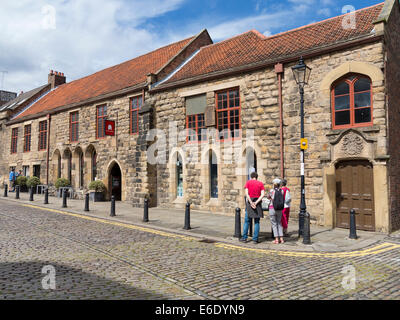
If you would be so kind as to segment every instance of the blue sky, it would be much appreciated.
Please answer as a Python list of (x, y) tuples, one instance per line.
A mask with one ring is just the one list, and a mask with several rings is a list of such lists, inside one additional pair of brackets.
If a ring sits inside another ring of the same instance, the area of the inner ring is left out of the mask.
[(199, 1), (193, 0), (17, 0), (0, 0), (0, 71), (6, 70), (3, 83), (0, 72), (0, 89), (17, 92), (30, 90), (47, 82), (47, 75), (50, 69), (65, 73), (68, 82), (135, 57), (168, 44), (192, 36), (206, 27), (215, 43), (254, 28), (267, 36), (342, 14), (343, 6), (350, 5), (357, 9), (367, 7), (382, 2), (371, 0), (344, 1), (326, 0), (288, 0), (282, 1), (260, 0), (238, 0), (234, 1), (210, 0)]

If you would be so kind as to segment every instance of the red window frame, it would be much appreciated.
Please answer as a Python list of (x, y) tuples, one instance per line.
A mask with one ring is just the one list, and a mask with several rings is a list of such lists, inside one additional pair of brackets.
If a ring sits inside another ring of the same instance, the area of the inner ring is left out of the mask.
[(139, 111), (141, 108), (143, 104), (143, 99), (142, 94), (141, 96), (133, 97), (130, 100), (130, 134), (138, 134), (139, 132)]
[(26, 152), (30, 152), (31, 150), (31, 124), (29, 124), (24, 126), (24, 146), (23, 151)]
[[(240, 93), (239, 88), (232, 88), (219, 91), (215, 93), (216, 108), (217, 128), (219, 136), (224, 129), (230, 129), (237, 125), (236, 131), (241, 129), (241, 104)], [(230, 137), (219, 137), (219, 141), (240, 139), (242, 136), (231, 136), (236, 133), (231, 131)], [(230, 93), (236, 92), (236, 98), (230, 100)], [(226, 99), (222, 99), (224, 94), (226, 94)]]
[(11, 154), (13, 154), (17, 153), (17, 149), (18, 135), (18, 128), (14, 128), (12, 129), (11, 144)]
[(70, 142), (78, 142), (79, 140), (79, 111), (74, 112), (70, 113)]
[[(186, 118), (186, 129), (187, 127), (186, 142), (189, 143), (199, 143), (207, 141), (207, 136), (202, 136), (201, 131), (202, 129), (206, 129), (205, 122), (205, 114), (203, 113), (204, 114), (200, 114), (188, 115)], [(190, 134), (189, 128), (190, 129), (191, 129), (196, 133), (194, 134)]]
[[(96, 107), (96, 138), (98, 139), (102, 139), (106, 137), (105, 134), (105, 121), (107, 117), (107, 105), (101, 105)], [(99, 125), (100, 121), (102, 123), (100, 127)], [(102, 132), (98, 131), (101, 129), (99, 128), (102, 128)]]
[[(370, 79), (366, 76), (354, 74), (350, 74), (341, 79), (337, 81), (332, 85), (331, 92), (331, 102), (332, 124), (332, 129), (341, 129), (357, 127), (364, 127), (373, 125), (373, 102), (372, 83)], [(339, 111), (350, 111), (350, 124), (336, 125), (335, 112), (335, 98), (349, 95), (350, 106), (349, 109), (343, 109)], [(355, 94), (368, 93), (366, 92), (370, 92), (370, 106), (365, 107), (355, 108), (355, 104), (354, 102), (355, 98)], [(371, 120), (369, 122), (355, 123), (355, 109), (359, 110), (364, 109), (370, 109)], [(360, 79), (367, 79), (370, 83), (370, 89), (365, 91), (354, 92), (354, 84)], [(344, 82), (349, 85), (349, 94), (335, 95), (335, 87)]]
[(47, 120), (46, 120), (39, 122), (39, 138), (38, 149), (39, 151), (46, 150), (47, 146)]

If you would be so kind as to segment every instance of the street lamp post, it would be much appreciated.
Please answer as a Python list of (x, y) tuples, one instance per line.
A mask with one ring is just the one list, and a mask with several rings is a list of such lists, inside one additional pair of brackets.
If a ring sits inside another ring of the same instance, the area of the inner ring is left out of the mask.
[(292, 67), (293, 74), (296, 82), (299, 87), (300, 97), (301, 138), (301, 151), (300, 155), (301, 177), (301, 196), (299, 218), (299, 237), (303, 236), (303, 244), (310, 244), (310, 218), (309, 214), (306, 210), (305, 191), (304, 159), (304, 151), (309, 146), (304, 136), (304, 86), (308, 84), (309, 76), (310, 78), (311, 69), (304, 62), (303, 58), (301, 57), (299, 62), (296, 66)]

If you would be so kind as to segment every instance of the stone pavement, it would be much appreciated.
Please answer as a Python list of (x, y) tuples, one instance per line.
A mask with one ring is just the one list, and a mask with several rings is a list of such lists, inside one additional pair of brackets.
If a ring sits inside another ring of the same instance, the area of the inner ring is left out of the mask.
[[(5, 299), (224, 299), (325, 299), (400, 299), (400, 244), (387, 241), (356, 251), (328, 253), (268, 250), (238, 245), (237, 239), (232, 245), (226, 242), (204, 242), (196, 236), (167, 232), (125, 223), (77, 214), (56, 209), (43, 208), (22, 202), (18, 203), (0, 197), (0, 300)], [(43, 287), (43, 269), (46, 265), (54, 267), (56, 288), (50, 290)]]
[[(257, 244), (250, 242), (243, 244), (233, 237), (234, 231), (234, 215), (230, 216), (202, 211), (191, 210), (190, 224), (192, 229), (188, 231), (183, 230), (185, 211), (179, 209), (149, 208), (149, 223), (143, 223), (143, 208), (133, 208), (129, 202), (116, 202), (116, 217), (110, 217), (110, 202), (90, 202), (90, 212), (83, 212), (84, 201), (68, 199), (67, 208), (61, 208), (62, 198), (49, 197), (49, 205), (43, 205), (44, 195), (35, 195), (32, 203), (27, 193), (20, 193), (20, 200), (15, 200), (15, 193), (9, 193), (8, 198), (4, 198), (1, 194), (1, 199), (66, 211), (142, 226), (146, 226), (160, 230), (171, 231), (175, 233), (202, 237), (210, 240), (227, 242), (235, 245), (247, 247), (256, 247), (262, 249), (315, 252), (334, 252), (358, 250), (377, 243), (387, 238), (388, 234), (361, 231), (357, 231), (358, 240), (348, 239), (349, 229), (332, 229), (311, 225), (311, 245), (305, 245), (298, 238), (298, 220), (291, 219), (288, 230), (289, 236), (285, 238), (285, 244), (271, 244), (271, 226), (268, 218), (261, 219), (260, 238), (261, 243)], [(243, 232), (243, 221), (244, 213), (242, 209), (242, 218), (241, 227)], [(298, 212), (291, 212), (291, 216), (296, 218)], [(394, 233), (392, 239), (397, 239)]]

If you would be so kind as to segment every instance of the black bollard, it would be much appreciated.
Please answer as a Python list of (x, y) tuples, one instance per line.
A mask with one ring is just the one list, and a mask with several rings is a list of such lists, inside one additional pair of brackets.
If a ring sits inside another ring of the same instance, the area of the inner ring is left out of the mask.
[(84, 211), (87, 211), (85, 212), (89, 211), (89, 193), (86, 193), (85, 198), (85, 204)]
[(113, 194), (111, 197), (111, 211), (110, 216), (112, 216), (112, 217), (116, 216), (115, 211), (115, 197)]
[(33, 187), (30, 187), (29, 190), (29, 201), (34, 201)]
[(354, 209), (351, 209), (350, 212), (350, 231), (349, 238), (352, 239), (357, 239), (356, 228), (356, 213)]
[(240, 208), (236, 208), (235, 213), (235, 230), (234, 237), (237, 238), (241, 239), (241, 210)]
[(4, 184), (4, 197), (8, 197), (8, 185), (6, 184)]
[(253, 235), (253, 219), (251, 218), (249, 218), (249, 237), (252, 237)]
[(62, 208), (67, 208), (67, 190), (65, 189), (63, 189), (62, 198)]
[(20, 187), (18, 184), (16, 187), (16, 197), (14, 198), (19, 199), (20, 199)]
[(149, 222), (148, 213), (148, 201), (149, 201), (146, 197), (144, 200), (144, 211), (143, 222)]
[(307, 244), (307, 245), (311, 244), (310, 233), (310, 215), (307, 211), (304, 216), (303, 236), (303, 244)]
[(298, 236), (299, 238), (303, 236), (304, 220), (304, 216), (300, 211), (299, 213), (299, 225)]
[(48, 188), (45, 188), (44, 200), (44, 204), (49, 204), (48, 199), (49, 194), (48, 193)]
[(188, 201), (186, 205), (185, 215), (185, 219), (184, 230), (189, 230), (191, 229), (190, 224), (190, 204)]

